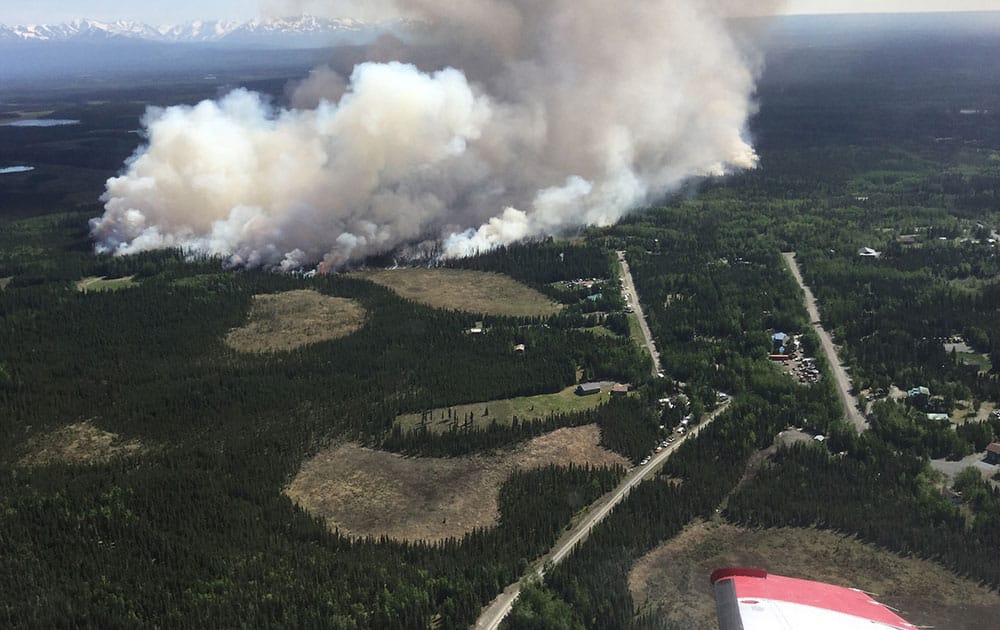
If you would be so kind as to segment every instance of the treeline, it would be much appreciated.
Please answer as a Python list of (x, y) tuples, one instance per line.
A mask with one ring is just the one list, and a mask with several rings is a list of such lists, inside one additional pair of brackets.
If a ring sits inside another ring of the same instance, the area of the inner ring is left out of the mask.
[(537, 287), (559, 281), (590, 278), (609, 278), (611, 268), (611, 253), (601, 246), (589, 243), (575, 244), (548, 239), (541, 242), (528, 242), (503, 246), (471, 257), (451, 260), (444, 263), (449, 267), (502, 273)]
[(506, 448), (557, 429), (597, 424), (601, 431), (601, 446), (619, 453), (636, 463), (656, 444), (660, 433), (657, 427), (657, 417), (643, 401), (634, 397), (614, 398), (594, 409), (570, 413), (555, 413), (542, 418), (514, 418), (509, 425), (494, 422), (484, 427), (457, 423), (444, 432), (436, 433), (423, 427), (404, 431), (397, 423), (380, 443), (380, 447), (387, 450), (422, 456), (449, 457)]

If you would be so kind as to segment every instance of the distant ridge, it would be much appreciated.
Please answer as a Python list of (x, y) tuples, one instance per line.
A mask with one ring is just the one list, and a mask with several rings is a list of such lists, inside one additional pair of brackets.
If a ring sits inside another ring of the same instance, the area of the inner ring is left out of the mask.
[(138, 22), (123, 20), (108, 22), (86, 19), (55, 25), (26, 25), (12, 26), (0, 25), (0, 43), (9, 44), (26, 43), (87, 43), (120, 42), (127, 40), (164, 43), (278, 47), (323, 47), (331, 45), (365, 43), (386, 32), (396, 32), (406, 27), (405, 23), (399, 22), (368, 23), (350, 18), (334, 19), (304, 15), (270, 20), (232, 21), (193, 21), (178, 26), (156, 27)]

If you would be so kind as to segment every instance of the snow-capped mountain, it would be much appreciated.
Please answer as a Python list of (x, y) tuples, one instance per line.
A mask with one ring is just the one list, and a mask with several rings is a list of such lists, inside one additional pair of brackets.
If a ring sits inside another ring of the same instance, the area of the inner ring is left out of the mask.
[(124, 37), (144, 39), (158, 38), (160, 34), (157, 30), (147, 25), (130, 21), (119, 21), (108, 23), (85, 19), (57, 25), (0, 26), (0, 40), (11, 41), (37, 41), (97, 40), (112, 37)]
[(319, 47), (337, 44), (354, 44), (368, 42), (382, 32), (397, 30), (400, 24), (370, 24), (352, 19), (329, 19), (306, 15), (298, 17), (244, 22), (220, 21), (194, 21), (183, 25), (157, 28), (149, 25), (130, 21), (102, 22), (94, 20), (79, 20), (64, 24), (54, 25), (0, 26), (0, 42), (7, 43), (29, 42), (91, 42), (133, 40), (167, 43), (187, 43), (279, 47)]

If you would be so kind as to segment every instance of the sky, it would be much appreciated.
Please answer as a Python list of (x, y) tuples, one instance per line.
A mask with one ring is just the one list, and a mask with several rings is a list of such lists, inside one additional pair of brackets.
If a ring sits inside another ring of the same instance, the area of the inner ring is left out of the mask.
[[(196, 19), (235, 19), (246, 20), (258, 17), (258, 4), (252, 0), (149, 0), (144, 2), (133, 0), (0, 0), (0, 24), (57, 23), (85, 17), (100, 20), (132, 19), (155, 25), (172, 25)], [(787, 0), (785, 14), (880, 12), (964, 11), (1000, 10), (1000, 0)], [(324, 13), (321, 7), (338, 4), (327, 0), (287, 0), (287, 6), (301, 6), (315, 13)], [(282, 0), (262, 0), (262, 5), (270, 9)], [(361, 17), (348, 15), (338, 17)]]

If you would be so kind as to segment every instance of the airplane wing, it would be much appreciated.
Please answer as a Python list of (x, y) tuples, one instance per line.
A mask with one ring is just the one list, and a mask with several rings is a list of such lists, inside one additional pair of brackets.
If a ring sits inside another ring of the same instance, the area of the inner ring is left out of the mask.
[(904, 620), (887, 607), (860, 590), (822, 583), (779, 576), (755, 569), (727, 568), (714, 571), (710, 579), (715, 593), (720, 630), (915, 630), (915, 626)]

